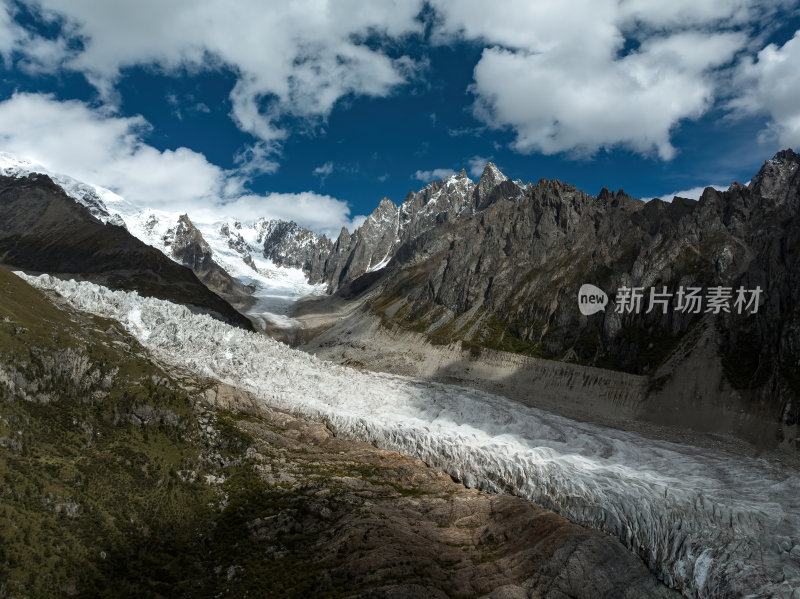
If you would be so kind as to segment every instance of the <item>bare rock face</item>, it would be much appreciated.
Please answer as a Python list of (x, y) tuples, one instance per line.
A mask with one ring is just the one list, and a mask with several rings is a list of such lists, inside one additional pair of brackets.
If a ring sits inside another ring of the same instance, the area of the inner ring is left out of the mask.
[(331, 243), (326, 236), (318, 237), (315, 233), (292, 222), (276, 220), (262, 220), (257, 223), (258, 234), (257, 241), (263, 248), (263, 255), (278, 265), (303, 269), (313, 279), (321, 263), (331, 250)]
[(787, 149), (779, 152), (771, 159), (765, 162), (761, 169), (752, 180), (748, 186), (754, 193), (763, 197), (773, 199), (780, 203), (796, 201), (800, 187), (800, 156), (791, 149)]
[(168, 230), (163, 239), (164, 244), (169, 248), (173, 257), (195, 271), (208, 269), (213, 263), (212, 251), (197, 228), (193, 224), (186, 213), (178, 218), (176, 226)]
[(490, 189), (507, 180), (491, 163), (482, 178), (483, 184), (479, 192), (464, 171), (445, 180), (433, 183), (416, 193), (411, 192), (399, 207), (385, 197), (361, 226), (352, 233), (343, 229), (335, 242), (331, 243), (326, 237), (318, 238), (313, 233), (294, 224), (276, 221), (268, 227), (269, 233), (263, 236), (264, 255), (280, 265), (301, 267), (313, 283), (325, 282), (333, 292), (365, 274), (378, 271), (386, 267), (403, 245), (446, 222), (475, 212), (476, 202), (491, 202)]

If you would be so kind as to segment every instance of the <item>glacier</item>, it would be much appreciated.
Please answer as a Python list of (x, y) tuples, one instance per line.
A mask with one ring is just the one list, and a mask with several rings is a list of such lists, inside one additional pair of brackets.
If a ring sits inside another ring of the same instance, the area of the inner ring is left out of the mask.
[(259, 334), (240, 330), (166, 301), (140, 297), (134, 292), (113, 291), (94, 284), (16, 273), (36, 287), (56, 293), (76, 309), (116, 319), (158, 359), (198, 375), (209, 376), (250, 391), (269, 405), (324, 422), (337, 436), (369, 442), (379, 447), (409, 453), (472, 487), (521, 495), (578, 523), (613, 534), (641, 557), (662, 580), (688, 597), (744, 596), (800, 599), (800, 478), (797, 471), (772, 460), (750, 458), (647, 438), (637, 434), (574, 421), (477, 390), (399, 376), (364, 372), (321, 360)]

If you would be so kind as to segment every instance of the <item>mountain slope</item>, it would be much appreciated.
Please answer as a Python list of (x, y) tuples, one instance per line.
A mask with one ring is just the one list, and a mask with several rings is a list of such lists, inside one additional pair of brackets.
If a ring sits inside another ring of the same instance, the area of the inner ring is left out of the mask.
[[(308, 284), (306, 277), (299, 268), (278, 266), (270, 258), (279, 248), (294, 254), (306, 248), (308, 240), (319, 246), (317, 235), (292, 223), (262, 219), (250, 222), (228, 219), (197, 222), (185, 214), (138, 207), (108, 189), (78, 181), (66, 175), (51, 172), (42, 165), (18, 159), (0, 151), (0, 174), (14, 178), (24, 178), (34, 174), (46, 174), (76, 202), (86, 207), (92, 215), (104, 223), (123, 227), (136, 238), (160, 251), (169, 258), (192, 269), (207, 286), (243, 312), (260, 327), (277, 334), (298, 324), (287, 316), (295, 299), (304, 295), (321, 292), (321, 287)], [(272, 233), (279, 230), (277, 241)], [(320, 247), (324, 252), (324, 242)]]
[(360, 371), (323, 361), (260, 334), (241, 331), (167, 302), (104, 289), (87, 282), (63, 281), (45, 275), (25, 278), (38, 287), (57, 291), (71, 306), (117, 320), (158, 358), (193, 372), (213, 375), (230, 384), (234, 383), (274, 406), (324, 422), (338, 437), (365, 441), (385, 449), (403, 451), (441, 469), (468, 486), (516, 494), (556, 510), (570, 520), (609, 532), (638, 554), (661, 579), (695, 597), (790, 595), (800, 584), (800, 480), (796, 475), (797, 461), (767, 454), (754, 459), (734, 453), (657, 440), (647, 436), (570, 420), (488, 393), (411, 378)]
[(0, 263), (31, 270), (89, 278), (119, 289), (135, 290), (144, 295), (159, 297), (190, 305), (209, 312), (226, 321), (248, 329), (253, 328), (249, 321), (218, 296), (207, 289), (191, 271), (166, 258), (162, 253), (146, 245), (120, 226), (102, 223), (90, 214), (89, 210), (72, 199), (46, 175), (30, 175), (24, 178), (0, 176), (0, 206), (4, 215), (0, 228)]
[(547, 597), (671, 597), (638, 560), (612, 537), (574, 525), (522, 499), (470, 491), (409, 456), (335, 438), (325, 427), (267, 407), (262, 400), (240, 390), (158, 364), (119, 323), (71, 309), (56, 296), (56, 303), (0, 267), (0, 569), (0, 593), (6, 597), (238, 597), (250, 595), (283, 597), (332, 596), (474, 596), (498, 589)]
[[(113, 193), (60, 178), (60, 184), (107, 223), (120, 221), (138, 237), (191, 268), (271, 333), (288, 341), (311, 336), (291, 314), (299, 297), (327, 289), (340, 299), (362, 305), (388, 328), (398, 327), (424, 335), (432, 344), (460, 344), (465, 356), (491, 350), (621, 371), (646, 377), (648, 390), (641, 395), (643, 416), (719, 432), (734, 432), (760, 444), (782, 443), (800, 448), (800, 371), (797, 366), (800, 341), (798, 238), (798, 155), (787, 149), (765, 163), (748, 187), (734, 183), (725, 193), (708, 188), (700, 200), (642, 201), (604, 189), (595, 197), (557, 180), (542, 180), (535, 184), (510, 181), (490, 162), (476, 184), (462, 172), (410, 194), (399, 207), (386, 198), (353, 234), (344, 229), (334, 242), (292, 223), (262, 219), (247, 224), (234, 220), (196, 225), (190, 218), (134, 208)], [(706, 296), (715, 288), (761, 290), (760, 302), (748, 313), (677, 310), (676, 301), (682, 289), (697, 288)], [(625, 287), (666, 293), (672, 303), (665, 310), (647, 310), (647, 296), (635, 313), (615, 310), (616, 291)], [(584, 282), (597, 285), (611, 296), (611, 304), (601, 313), (584, 317), (577, 307), (577, 292)], [(334, 345), (354, 347), (371, 341), (351, 337), (349, 320), (313, 349), (335, 359)]]

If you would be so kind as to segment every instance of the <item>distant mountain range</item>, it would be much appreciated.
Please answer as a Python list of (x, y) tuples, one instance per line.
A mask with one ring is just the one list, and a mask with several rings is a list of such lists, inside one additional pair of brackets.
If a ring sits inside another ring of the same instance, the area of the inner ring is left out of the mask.
[(75, 202), (46, 175), (31, 174), (24, 177), (0, 176), (0, 205), (3, 215), (0, 225), (0, 263), (28, 270), (51, 273), (91, 280), (114, 288), (138, 292), (142, 295), (158, 297), (193, 306), (200, 311), (208, 312), (226, 322), (246, 328), (252, 328), (251, 322), (202, 284), (192, 271), (167, 258), (164, 254), (135, 237), (123, 227), (113, 223), (104, 224), (92, 216), (85, 207)]

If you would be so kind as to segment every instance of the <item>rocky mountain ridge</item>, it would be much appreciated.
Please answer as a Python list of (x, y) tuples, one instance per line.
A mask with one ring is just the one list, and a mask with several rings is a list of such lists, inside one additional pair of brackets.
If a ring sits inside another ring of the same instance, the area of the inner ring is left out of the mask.
[[(264, 252), (278, 264), (302, 268), (312, 283), (324, 283), (332, 293), (364, 274), (378, 271), (387, 265), (404, 244), (411, 242), (421, 235), (451, 220), (474, 214), (484, 209), (504, 194), (508, 197), (519, 197), (527, 187), (520, 181), (512, 182), (492, 163), (488, 163), (477, 184), (468, 178), (465, 171), (429, 185), (415, 193), (411, 192), (399, 206), (387, 198), (383, 198), (373, 212), (360, 227), (351, 233), (343, 228), (335, 242), (325, 237), (315, 238), (314, 234), (292, 223), (273, 228), (273, 234), (264, 238)], [(306, 244), (301, 244), (294, 240), (302, 240)]]
[[(766, 162), (747, 187), (735, 182), (726, 192), (707, 188), (698, 201), (682, 198), (644, 202), (619, 191), (603, 190), (595, 197), (554, 179), (523, 186), (486, 172), (457, 219), (444, 210), (433, 227), (420, 227), (393, 251), (384, 269), (351, 278), (365, 263), (366, 250), (352, 251), (369, 238), (357, 233), (355, 242), (340, 238), (337, 244), (351, 248), (335, 261), (349, 268), (330, 281), (340, 298), (359, 301), (388, 328), (397, 327), (421, 334), (435, 344), (458, 344), (475, 353), (490, 349), (644, 375), (650, 381), (647, 397), (650, 412), (680, 405), (687, 426), (718, 420), (746, 432), (749, 416), (774, 424), (759, 428), (762, 442), (800, 447), (800, 311), (800, 198), (799, 155), (787, 149)], [(585, 316), (578, 309), (578, 291), (584, 283), (592, 283), (609, 294), (609, 305), (597, 314)], [(618, 290), (641, 288), (639, 309), (618, 309)], [(680, 306), (680, 298), (689, 288), (696, 288), (705, 302), (696, 310)], [(745, 294), (759, 291), (759, 302), (744, 311), (734, 303), (739, 288)], [(716, 289), (730, 297), (725, 307), (713, 309), (708, 298)], [(650, 291), (666, 294), (664, 304), (648, 307)], [(370, 340), (339, 338), (342, 343), (363, 344)], [(444, 185), (435, 185), (422, 190), (433, 196)], [(728, 422), (735, 414), (742, 414), (740, 425)]]

